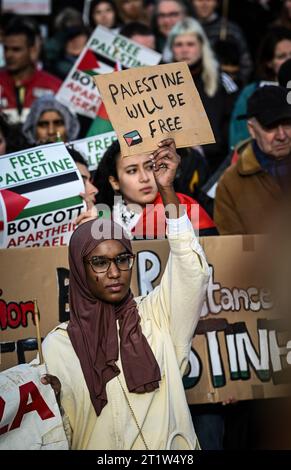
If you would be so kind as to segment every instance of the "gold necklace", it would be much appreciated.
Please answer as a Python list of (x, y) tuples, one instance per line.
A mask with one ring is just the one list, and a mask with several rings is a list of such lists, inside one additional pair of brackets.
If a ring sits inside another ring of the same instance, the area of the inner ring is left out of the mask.
[(146, 450), (150, 450), (149, 449), (144, 438), (141, 428), (138, 423), (137, 419), (134, 412), (127, 395), (125, 390), (118, 376), (117, 377), (125, 398), (130, 410), (132, 416), (135, 422), (140, 435)]

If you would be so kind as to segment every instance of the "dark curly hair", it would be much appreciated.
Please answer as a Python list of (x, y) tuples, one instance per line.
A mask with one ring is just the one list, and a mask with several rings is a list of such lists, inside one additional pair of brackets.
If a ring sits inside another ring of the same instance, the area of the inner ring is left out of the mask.
[(114, 197), (115, 193), (109, 181), (109, 177), (112, 176), (117, 179), (117, 161), (120, 154), (120, 145), (117, 139), (111, 145), (106, 151), (103, 156), (101, 160), (95, 173), (94, 178), (93, 184), (98, 188), (98, 193), (96, 196), (96, 203), (107, 204), (111, 209), (114, 204)]

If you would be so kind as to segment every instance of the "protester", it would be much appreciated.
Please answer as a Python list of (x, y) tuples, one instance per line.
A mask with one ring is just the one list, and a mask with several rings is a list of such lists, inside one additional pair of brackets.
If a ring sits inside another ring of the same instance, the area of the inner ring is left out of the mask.
[(146, 14), (143, 4), (143, 0), (116, 0), (117, 9), (123, 23), (127, 24), (131, 22), (141, 22), (147, 24), (149, 20)]
[(78, 118), (69, 111), (65, 106), (60, 103), (52, 96), (44, 96), (33, 103), (29, 114), (23, 126), (23, 132), (27, 139), (32, 144), (42, 144), (60, 141), (66, 142), (74, 140), (77, 138), (80, 128)]
[(131, 22), (126, 25), (120, 30), (120, 34), (126, 37), (131, 39), (137, 43), (145, 47), (155, 50), (156, 47), (155, 42), (155, 37), (152, 30), (146, 25), (142, 23), (135, 22)]
[[(229, 57), (227, 45), (228, 45), (237, 52), (239, 70), (237, 73), (237, 78), (242, 84), (246, 84), (250, 76), (252, 69), (252, 62), (247, 43), (242, 30), (237, 24), (222, 17), (217, 12), (218, 0), (192, 0), (195, 15), (197, 19), (201, 24), (209, 40), (211, 45), (216, 52), (216, 46), (219, 46), (220, 55), (222, 52), (222, 48), (224, 47), (225, 58)], [(221, 57), (222, 62), (221, 63), (222, 68), (224, 71), (224, 58)], [(224, 33), (225, 37), (221, 37)]]
[(247, 119), (249, 131), (252, 137), (252, 141), (247, 143), (241, 148), (238, 161), (226, 170), (217, 187), (214, 212), (214, 217), (220, 234), (248, 234), (263, 233), (269, 230), (271, 222), (284, 197), (284, 191), (289, 184), (291, 156), (291, 106), (287, 101), (288, 90), (279, 86), (267, 86), (257, 89), (248, 101), (247, 114), (240, 117)]
[[(144, 154), (121, 159), (119, 142), (115, 141), (106, 151), (95, 173), (94, 184), (98, 188), (97, 203), (109, 207), (113, 212), (114, 221), (121, 225), (130, 238), (163, 238), (165, 234), (165, 224), (161, 196), (158, 192), (158, 188), (155, 182), (153, 167), (149, 154)], [(214, 223), (202, 207), (190, 197), (179, 193), (177, 195), (181, 204), (185, 204), (188, 214), (195, 229), (199, 231), (200, 235), (207, 235), (216, 234)], [(93, 213), (84, 213), (79, 216), (77, 223), (87, 220)]]
[(279, 70), (281, 66), (287, 59), (291, 57), (291, 31), (283, 28), (273, 28), (265, 37), (260, 46), (257, 59), (257, 79), (245, 87), (241, 92), (236, 102), (232, 113), (230, 125), (229, 146), (232, 149), (241, 142), (249, 138), (250, 136), (246, 122), (237, 120), (237, 116), (246, 113), (247, 101), (248, 99), (258, 87), (277, 83)]
[(95, 197), (98, 191), (94, 184), (93, 184), (91, 175), (88, 169), (88, 165), (81, 153), (76, 150), (72, 145), (68, 144), (67, 149), (74, 161), (79, 171), (83, 181), (84, 185), (84, 193), (79, 194), (85, 201), (87, 205), (87, 209), (88, 211), (94, 206), (95, 202)]
[(168, 45), (172, 52), (174, 61), (185, 61), (188, 65), (196, 87), (198, 91), (212, 128), (215, 137), (216, 143), (203, 146), (203, 151), (207, 160), (211, 173), (213, 173), (226, 156), (227, 152), (228, 128), (232, 107), (237, 94), (237, 87), (230, 77), (220, 74), (219, 67), (207, 38), (200, 24), (195, 20), (191, 18), (186, 18), (174, 26), (168, 38)]
[(1, 106), (6, 115), (8, 115), (11, 122), (24, 122), (25, 119), (34, 100), (48, 93), (52, 94), (56, 93), (61, 84), (59, 79), (43, 71), (36, 68), (37, 51), (39, 50), (39, 44), (36, 39), (37, 34), (31, 23), (19, 17), (15, 17), (9, 22), (4, 31), (4, 48), (6, 65), (4, 69), (0, 71)]
[(89, 21), (90, 27), (92, 31), (99, 25), (117, 31), (121, 24), (121, 19), (120, 19), (117, 7), (113, 0), (92, 0), (90, 4), (89, 15)]
[[(188, 12), (187, 8), (185, 4), (182, 0), (159, 0), (156, 5), (153, 17), (153, 28), (156, 37), (156, 41), (157, 51), (162, 53), (164, 61), (171, 61), (171, 55), (170, 51), (166, 48), (166, 44), (168, 36), (171, 30), (176, 23), (180, 21), (185, 17)], [(165, 48), (167, 49), (165, 52)]]
[(89, 34), (86, 28), (84, 26), (68, 28), (68, 29), (64, 31), (63, 38), (62, 46), (59, 51), (59, 56), (54, 58), (53, 62), (50, 66), (50, 71), (56, 75), (61, 79), (65, 79), (68, 74), (78, 58), (82, 52), (89, 38)]
[(45, 41), (44, 46), (45, 68), (49, 71), (53, 70), (56, 61), (59, 60), (60, 54), (64, 49), (65, 43), (67, 40), (68, 35), (71, 31), (83, 29), (84, 25), (81, 13), (74, 8), (70, 7), (66, 7), (61, 10), (59, 14), (55, 18), (53, 24), (53, 32), (52, 36)]
[[(129, 288), (134, 258), (129, 240), (117, 225), (109, 221), (101, 221), (103, 232), (98, 221), (87, 222), (77, 229), (71, 239), (69, 250), (70, 280), (70, 320), (68, 324), (62, 324), (47, 336), (43, 344), (43, 351), (49, 374), (41, 381), (51, 384), (60, 399), (64, 414), (69, 420), (72, 432), (71, 449), (146, 450), (195, 449), (199, 448), (188, 407), (181, 379), (187, 365), (193, 333), (199, 318), (208, 280), (208, 267), (202, 251), (195, 237), (187, 215), (180, 212), (180, 203), (173, 189), (173, 182), (179, 161), (172, 139), (168, 146), (162, 145), (153, 153), (154, 177), (164, 205), (173, 204), (176, 210), (168, 213), (167, 230), (171, 253), (159, 287), (146, 296), (135, 300)], [(119, 324), (119, 339), (116, 319)], [(119, 235), (113, 234), (119, 228)]]

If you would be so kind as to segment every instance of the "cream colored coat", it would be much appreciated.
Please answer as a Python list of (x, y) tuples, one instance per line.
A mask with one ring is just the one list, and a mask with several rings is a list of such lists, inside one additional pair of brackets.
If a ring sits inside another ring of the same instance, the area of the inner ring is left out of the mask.
[[(141, 320), (142, 330), (159, 364), (162, 379), (157, 390), (151, 393), (137, 394), (128, 392), (125, 381), (120, 360), (116, 363), (121, 371), (119, 377), (143, 434), (145, 442), (150, 450), (167, 449), (197, 449), (197, 441), (186, 399), (181, 378), (187, 365), (193, 334), (199, 318), (209, 276), (207, 263), (193, 232), (190, 230), (178, 236), (168, 235), (171, 250), (168, 262), (159, 286), (145, 297), (136, 299)], [(43, 344), (43, 350), (49, 373), (57, 376), (62, 383), (61, 402), (69, 421), (72, 431), (71, 449), (112, 450), (146, 449), (117, 377), (108, 382), (106, 389), (108, 402), (98, 418), (95, 413), (79, 362), (66, 331), (67, 324), (62, 324), (47, 336)]]

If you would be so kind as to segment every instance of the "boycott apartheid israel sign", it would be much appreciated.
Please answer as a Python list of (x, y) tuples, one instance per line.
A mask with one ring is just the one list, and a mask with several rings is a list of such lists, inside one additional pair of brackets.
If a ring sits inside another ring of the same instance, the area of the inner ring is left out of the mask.
[(154, 65), (160, 62), (161, 55), (153, 50), (140, 45), (131, 40), (113, 32), (99, 25), (94, 31), (81, 54), (58, 91), (55, 98), (76, 113), (94, 119), (101, 104), (100, 96), (93, 80), (92, 75), (108, 73), (119, 70), (123, 67), (127, 68), (148, 65)]
[[(285, 385), (291, 370), (291, 334), (284, 329), (284, 322), (275, 316), (273, 310), (273, 298), (260, 270), (267, 271), (259, 256), (263, 240), (258, 236), (223, 236), (200, 239), (211, 269), (211, 274), (204, 304), (192, 343), (184, 384), (189, 403), (199, 403), (220, 402), (232, 396), (238, 399), (264, 398), (282, 396), (290, 386)], [(22, 360), (30, 361), (36, 354), (35, 328), (33, 310), (33, 299), (37, 298), (40, 314), (41, 332), (43, 337), (59, 323), (69, 319), (68, 291), (69, 287), (68, 252), (66, 247), (8, 250), (1, 251), (0, 304), (0, 320), (1, 342), (0, 371), (10, 367)], [(158, 285), (166, 265), (169, 251), (168, 241), (163, 240), (133, 241), (133, 247), (136, 257), (131, 285), (134, 295), (145, 295)], [(169, 293), (172, 303), (179, 302), (179, 286), (175, 285)]]
[(89, 171), (93, 171), (97, 169), (99, 163), (108, 147), (117, 139), (115, 131), (110, 131), (112, 132), (107, 132), (90, 137), (70, 142), (74, 149), (80, 152), (86, 161), (87, 162)]
[(74, 220), (86, 206), (79, 194), (84, 191), (84, 185), (80, 174), (74, 162), (63, 143), (56, 143), (33, 148), (2, 156), (0, 160), (0, 244), (1, 248), (46, 246), (67, 245), (74, 228)]
[(177, 147), (186, 147), (207, 144), (215, 142), (214, 136), (199, 95), (195, 86), (188, 67), (186, 63), (178, 63), (139, 68), (94, 77), (95, 81), (120, 144), (122, 156), (129, 156), (141, 153), (154, 151), (161, 140), (168, 137), (174, 138)]

